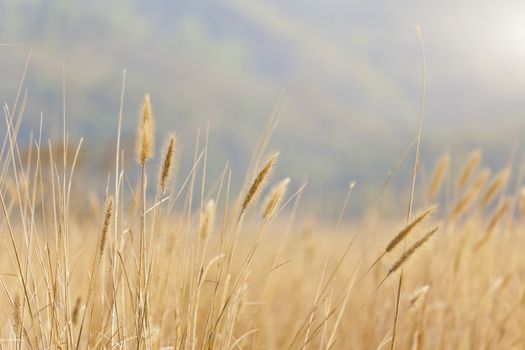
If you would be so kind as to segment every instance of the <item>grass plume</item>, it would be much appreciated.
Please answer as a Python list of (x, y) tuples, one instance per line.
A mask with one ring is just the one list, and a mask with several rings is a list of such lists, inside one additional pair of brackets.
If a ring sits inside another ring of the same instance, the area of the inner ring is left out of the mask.
[(477, 198), (481, 190), (490, 176), (490, 169), (484, 168), (478, 175), (475, 179), (471, 187), (462, 196), (458, 201), (451, 212), (450, 217), (453, 219), (457, 218), (467, 210)]
[(434, 199), (438, 192), (441, 186), (444, 177), (448, 169), (451, 157), (449, 153), (445, 153), (440, 157), (435, 166), (432, 177), (427, 194), (427, 195), (430, 200)]
[(482, 157), (482, 153), (480, 149), (476, 149), (471, 152), (460, 174), (458, 184), (460, 189), (464, 188), (474, 173), (480, 162)]
[(106, 201), (105, 209), (104, 214), (104, 219), (101, 233), (99, 245), (99, 249), (100, 257), (102, 257), (104, 252), (107, 240), (108, 234), (109, 230), (110, 232), (111, 223), (113, 215), (113, 200), (110, 196)]
[(147, 160), (151, 158), (153, 154), (154, 140), (154, 122), (153, 118), (150, 98), (149, 94), (146, 94), (143, 101), (141, 117), (139, 120), (139, 124), (137, 130), (136, 155), (138, 163), (143, 166)]
[(261, 216), (265, 219), (271, 217), (275, 212), (278, 208), (282, 200), (286, 193), (290, 180), (290, 178), (286, 178), (281, 180), (278, 184), (274, 186), (265, 201), (264, 208)]
[(205, 240), (208, 236), (213, 230), (215, 221), (216, 210), (215, 201), (211, 198), (206, 204), (204, 211), (201, 216), (201, 219), (199, 231), (199, 235), (201, 240)]
[(164, 151), (164, 155), (161, 167), (159, 183), (161, 193), (165, 192), (169, 182), (170, 178), (170, 174), (172, 170), (173, 164), (173, 160), (175, 152), (176, 144), (176, 138), (174, 134), (171, 134), (168, 138), (168, 140)]
[(413, 229), (417, 226), (428, 216), (436, 210), (437, 206), (433, 206), (428, 209), (422, 213), (411, 222), (404, 227), (389, 243), (385, 249), (387, 253), (391, 251), (401, 242), (406, 238)]
[(279, 153), (274, 153), (266, 162), (262, 169), (258, 173), (251, 185), (243, 200), (241, 207), (241, 213), (245, 212), (250, 204), (254, 199), (258, 192), (260, 192), (273, 168), (274, 165), (278, 157)]
[(490, 204), (500, 190), (505, 187), (507, 183), (510, 176), (510, 169), (503, 169), (498, 173), (489, 185), (487, 189), (483, 195), (481, 201), (481, 206), (486, 206)]
[(402, 255), (392, 266), (389, 270), (387, 276), (392, 274), (396, 272), (418, 249), (436, 233), (439, 228), (440, 227), (436, 227), (430, 231), (426, 234), (419, 240), (417, 241), (405, 251)]

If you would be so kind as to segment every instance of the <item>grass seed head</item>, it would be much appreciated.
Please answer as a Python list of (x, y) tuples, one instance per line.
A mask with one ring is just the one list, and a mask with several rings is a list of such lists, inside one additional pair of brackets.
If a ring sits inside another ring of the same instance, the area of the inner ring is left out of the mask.
[(241, 212), (245, 212), (250, 204), (253, 200), (257, 194), (261, 190), (265, 183), (278, 157), (278, 153), (274, 153), (267, 161), (254, 180), (251, 185), (243, 200), (241, 208)]
[(429, 199), (433, 199), (435, 197), (439, 190), (443, 181), (443, 179), (448, 169), (451, 157), (449, 153), (444, 153), (440, 158), (436, 164), (427, 194)]
[(410, 232), (418, 225), (437, 208), (437, 206), (433, 206), (421, 214), (417, 217), (411, 222), (402, 229), (390, 242), (384, 251), (388, 252), (392, 251), (403, 239), (407, 237)]
[(459, 185), (460, 189), (464, 188), (468, 181), (469, 181), (481, 160), (482, 156), (482, 153), (480, 149), (475, 149), (477, 150), (472, 151), (469, 156), (461, 173), (459, 179)]
[(275, 185), (266, 199), (262, 216), (265, 219), (271, 217), (275, 212), (278, 208), (282, 200), (286, 193), (290, 180), (290, 178), (286, 178), (282, 180), (276, 185)]
[(168, 137), (167, 145), (166, 143), (163, 160), (160, 173), (159, 186), (160, 186), (161, 194), (165, 192), (168, 186), (170, 178), (170, 174), (173, 166), (173, 161), (176, 145), (176, 138), (174, 134), (173, 134)]
[(106, 202), (104, 220), (100, 239), (99, 248), (100, 257), (104, 256), (103, 255), (107, 239), (107, 236), (110, 229), (113, 213), (113, 200), (110, 196), (110, 198), (108, 198)]
[(153, 153), (154, 141), (154, 123), (152, 114), (150, 98), (149, 94), (145, 94), (142, 110), (142, 114), (137, 130), (136, 153), (137, 158), (137, 162), (142, 166), (144, 166), (145, 162), (152, 157)]
[(200, 225), (199, 234), (201, 240), (205, 240), (212, 231), (214, 226), (216, 209), (215, 202), (213, 199), (210, 199), (205, 206), (204, 211), (201, 217), (201, 221)]
[(509, 179), (510, 175), (510, 169), (504, 169), (498, 173), (488, 187), (483, 196), (481, 202), (481, 206), (485, 206), (489, 205), (496, 196), (499, 191), (505, 187)]
[(433, 234), (435, 234), (439, 228), (440, 227), (436, 227), (430, 231), (422, 238), (413, 244), (410, 248), (406, 250), (403, 254), (392, 266), (389, 271), (387, 275), (390, 275), (399, 269), (423, 244), (431, 238)]

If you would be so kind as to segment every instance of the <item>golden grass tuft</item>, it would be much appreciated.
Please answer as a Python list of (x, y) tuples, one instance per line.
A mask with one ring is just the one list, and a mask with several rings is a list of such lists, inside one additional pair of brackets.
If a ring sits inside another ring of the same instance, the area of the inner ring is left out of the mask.
[(441, 186), (444, 177), (448, 169), (451, 157), (449, 153), (445, 153), (440, 157), (435, 166), (433, 173), (432, 179), (431, 179), (427, 194), (429, 200), (434, 199), (438, 192)]
[(164, 150), (164, 155), (161, 167), (159, 183), (160, 190), (161, 194), (165, 192), (169, 182), (170, 178), (170, 174), (172, 170), (176, 144), (176, 138), (174, 134), (171, 134), (168, 138), (168, 140)]
[(489, 185), (487, 189), (483, 195), (481, 201), (481, 206), (486, 206), (490, 204), (500, 190), (505, 187), (509, 179), (510, 175), (510, 169), (503, 169), (497, 174)]
[(525, 187), (522, 187), (519, 194), (519, 207), (520, 215), (521, 217), (525, 217)]
[(245, 196), (241, 206), (241, 213), (245, 212), (250, 204), (253, 200), (257, 194), (263, 187), (267, 178), (271, 172), (274, 165), (278, 157), (279, 153), (273, 153), (267, 161), (263, 167), (259, 172), (254, 180)]
[(511, 202), (510, 198), (507, 198), (500, 204), (490, 219), (488, 224), (487, 227), (487, 231), (491, 231), (496, 227), (508, 210), (510, 208)]
[(23, 326), (22, 317), (22, 304), (20, 294), (17, 293), (14, 298), (13, 312), (13, 316), (14, 330), (17, 338), (21, 335)]
[(265, 219), (271, 217), (275, 212), (278, 208), (282, 200), (286, 193), (290, 180), (290, 178), (286, 178), (282, 180), (277, 184), (273, 187), (271, 191), (267, 197), (263, 208), (262, 217)]
[(496, 209), (490, 219), (487, 225), (485, 233), (475, 244), (474, 246), (474, 250), (478, 250), (487, 243), (492, 236), (492, 233), (496, 227), (501, 221), (509, 209), (511, 204), (510, 198), (506, 198)]
[(409, 298), (409, 306), (412, 307), (416, 307), (419, 303), (426, 295), (430, 289), (430, 285), (425, 285), (420, 287), (413, 291)]
[(154, 123), (151, 106), (150, 97), (147, 93), (144, 97), (141, 116), (137, 130), (136, 147), (136, 151), (137, 161), (142, 167), (147, 160), (151, 158), (153, 154), (154, 140)]
[(216, 211), (215, 201), (211, 198), (206, 204), (203, 212), (201, 216), (201, 219), (199, 231), (199, 235), (201, 240), (205, 240), (213, 230), (214, 226)]
[(392, 266), (389, 270), (387, 276), (392, 274), (396, 272), (423, 244), (427, 241), (438, 231), (439, 227), (436, 227), (430, 231), (426, 234), (421, 239), (417, 241), (405, 251), (402, 255)]
[(471, 187), (462, 196), (458, 201), (451, 211), (450, 218), (454, 219), (458, 217), (466, 211), (472, 204), (475, 201), (481, 190), (490, 176), (490, 169), (484, 168), (478, 175), (475, 179)]
[(463, 189), (474, 173), (480, 162), (482, 157), (482, 153), (480, 149), (476, 149), (470, 153), (468, 158), (459, 177), (458, 185), (460, 189)]
[(113, 200), (110, 196), (106, 201), (105, 209), (104, 214), (104, 219), (101, 233), (99, 245), (99, 249), (100, 257), (102, 257), (104, 252), (107, 240), (108, 233), (110, 229), (112, 219), (113, 215)]
[[(450, 162), (447, 154), (437, 161), (429, 188), (410, 187), (410, 215), (405, 226), (390, 235), (400, 219), (401, 208), (392, 208), (405, 201), (392, 196), (390, 177), (366, 213), (347, 212), (347, 208), (364, 207), (348, 194), (341, 208), (331, 208), (321, 194), (305, 204), (301, 186), (286, 203), (291, 207), (281, 214), (289, 179), (278, 181), (253, 215), (243, 215), (262, 193), (278, 157), (275, 153), (261, 166), (259, 156), (265, 152), (274, 123), (273, 119), (252, 160), (258, 167), (250, 169), (241, 193), (232, 193), (240, 177), (226, 164), (220, 178), (208, 180), (212, 150), (198, 139), (191, 168), (179, 177), (172, 176), (177, 140), (169, 136), (157, 172), (157, 183), (150, 183), (147, 162), (153, 154), (153, 128), (150, 100), (146, 95), (137, 138), (136, 157), (141, 167), (140, 179), (126, 169), (124, 160), (116, 156), (115, 169), (91, 195), (81, 181), (75, 181), (75, 160), (61, 162), (49, 140), (47, 162), (40, 161), (44, 145), (32, 139), (26, 151), (17, 141), (16, 108), (5, 108), (4, 143), (0, 148), (0, 231), (4, 237), (0, 282), (5, 297), (0, 299), (1, 349), (182, 349), (378, 349), (388, 345), (401, 349), (524, 349), (525, 293), (520, 271), (525, 270), (523, 220), (513, 220), (515, 199), (523, 216), (525, 212), (525, 190), (516, 194), (506, 189), (503, 169), (485, 189), (491, 170), (477, 170), (482, 152), (473, 151), (459, 179), (451, 178), (450, 192), (438, 208), (451, 216), (434, 215), (437, 206), (427, 206), (428, 198), (437, 198)], [(506, 195), (491, 214), (481, 206), (471, 212), (468, 207), (477, 201), (490, 206), (504, 191)], [(165, 196), (171, 177), (184, 179), (173, 195)], [(126, 143), (117, 142), (116, 155), (130, 154)], [(416, 185), (419, 156), (414, 164), (412, 187)], [(418, 263), (404, 268), (417, 252)], [(321, 207), (326, 217), (314, 214), (314, 207)], [(432, 238), (432, 249), (419, 249)], [(338, 221), (329, 221), (335, 209)], [(92, 176), (89, 166), (85, 166), (86, 176)], [(435, 234), (439, 226), (445, 234)]]
[(434, 212), (437, 208), (437, 206), (432, 206), (418, 216), (411, 222), (404, 227), (389, 243), (385, 249), (387, 253), (393, 250), (401, 241), (407, 237), (409, 233), (413, 231), (413, 229), (417, 226), (428, 216)]

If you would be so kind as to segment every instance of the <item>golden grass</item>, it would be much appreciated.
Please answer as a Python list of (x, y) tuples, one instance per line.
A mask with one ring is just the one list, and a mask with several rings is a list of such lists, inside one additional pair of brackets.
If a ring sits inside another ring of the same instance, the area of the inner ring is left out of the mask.
[[(525, 296), (523, 280), (525, 238), (520, 217), (516, 217), (513, 225), (505, 225), (505, 216), (513, 217), (512, 202), (523, 203), (523, 193), (508, 193), (509, 170), (502, 170), (483, 193), (490, 171), (486, 168), (473, 177), (481, 159), (481, 152), (474, 152), (459, 175), (452, 203), (440, 203), (440, 207), (419, 204), (437, 196), (451, 156), (444, 156), (437, 164), (429, 189), (416, 188), (413, 198), (418, 215), (406, 223), (402, 218), (386, 218), (377, 202), (362, 219), (318, 224), (301, 209), (302, 184), (291, 188), (289, 178), (277, 182), (260, 205), (255, 199), (264, 192), (278, 155), (274, 154), (259, 168), (246, 170), (252, 180), (237, 197), (231, 191), (231, 171), (227, 167), (222, 176), (209, 184), (205, 176), (207, 146), (195, 146), (195, 164), (182, 183), (171, 181), (176, 138), (169, 137), (160, 162), (157, 183), (149, 183), (147, 165), (153, 161), (153, 124), (150, 101), (146, 96), (137, 134), (137, 168), (121, 169), (118, 156), (123, 149), (117, 140), (114, 188), (101, 184), (104, 201), (91, 199), (73, 175), (77, 156), (80, 143), (75, 147), (64, 140), (63, 154), (54, 154), (50, 143), (38, 139), (32, 147), (33, 157), (22, 159), (17, 140), (17, 105), (6, 120), (4, 145), (0, 150), (0, 197), (2, 208), (0, 225), (3, 241), (0, 308), (1, 349), (372, 349), (390, 346), (401, 349), (524, 349)], [(486, 207), (500, 194), (504, 197), (489, 216)], [(132, 172), (141, 174), (134, 187), (127, 184)], [(44, 152), (53, 166), (40, 163)], [(340, 216), (350, 200), (353, 183)], [(265, 154), (266, 141), (257, 154)], [(480, 205), (468, 211), (479, 197)]]

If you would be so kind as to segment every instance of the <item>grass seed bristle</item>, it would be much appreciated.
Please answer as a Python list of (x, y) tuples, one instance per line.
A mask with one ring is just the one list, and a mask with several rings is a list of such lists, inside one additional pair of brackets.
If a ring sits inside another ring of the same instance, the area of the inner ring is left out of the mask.
[(486, 168), (479, 173), (471, 187), (467, 191), (458, 201), (451, 212), (450, 216), (452, 219), (456, 218), (466, 211), (470, 206), (476, 199), (480, 192), (482, 188), (490, 176), (490, 169)]
[(163, 160), (161, 168), (160, 175), (159, 184), (161, 193), (164, 193), (169, 183), (170, 175), (173, 165), (173, 160), (175, 151), (176, 143), (176, 138), (174, 134), (173, 134), (168, 137), (167, 144), (165, 148)]
[(427, 194), (428, 197), (431, 201), (435, 197), (439, 190), (443, 181), (443, 179), (448, 169), (451, 157), (449, 153), (446, 153), (441, 156), (436, 164)]
[(387, 253), (393, 250), (403, 239), (407, 237), (410, 232), (418, 225), (429, 215), (437, 208), (437, 206), (433, 206), (421, 214), (417, 217), (411, 222), (402, 229), (390, 242), (385, 249)]
[(144, 95), (144, 100), (142, 108), (142, 114), (137, 130), (137, 134), (136, 151), (137, 161), (142, 167), (147, 160), (151, 158), (153, 154), (154, 140), (154, 124), (151, 106), (150, 98), (149, 94)]
[(264, 184), (274, 165), (274, 164), (278, 157), (278, 153), (274, 153), (268, 160), (258, 174), (252, 183), (248, 191), (243, 200), (241, 208), (241, 213), (246, 211), (249, 205), (253, 200), (256, 195), (260, 190)]
[(113, 200), (111, 197), (107, 199), (105, 207), (105, 212), (104, 219), (99, 245), (99, 252), (101, 258), (103, 255), (106, 244), (108, 232), (110, 229), (113, 213)]
[(510, 169), (504, 169), (498, 173), (488, 187), (483, 196), (481, 200), (481, 206), (485, 206), (489, 205), (496, 196), (499, 191), (506, 185), (509, 179), (510, 175)]
[(286, 178), (282, 180), (276, 185), (275, 185), (266, 199), (262, 216), (265, 219), (271, 217), (279, 206), (282, 200), (286, 193), (290, 180), (290, 178)]
[(415, 252), (418, 249), (435, 234), (439, 228), (440, 227), (436, 227), (430, 231), (422, 238), (416, 242), (408, 249), (403, 254), (393, 265), (390, 269), (387, 275), (387, 276), (390, 275), (399, 269)]
[(201, 240), (205, 240), (212, 231), (214, 226), (216, 209), (215, 202), (213, 199), (210, 199), (205, 206), (204, 211), (201, 217), (201, 221), (199, 231), (199, 235)]
[(14, 298), (14, 304), (13, 315), (14, 327), (15, 333), (17, 337), (21, 334), (22, 326), (22, 311), (21, 298), (19, 294), (17, 293)]
[(462, 171), (460, 175), (458, 184), (460, 189), (463, 189), (474, 173), (480, 162), (482, 157), (482, 153), (480, 149), (475, 149), (477, 150), (472, 151), (469, 156)]

